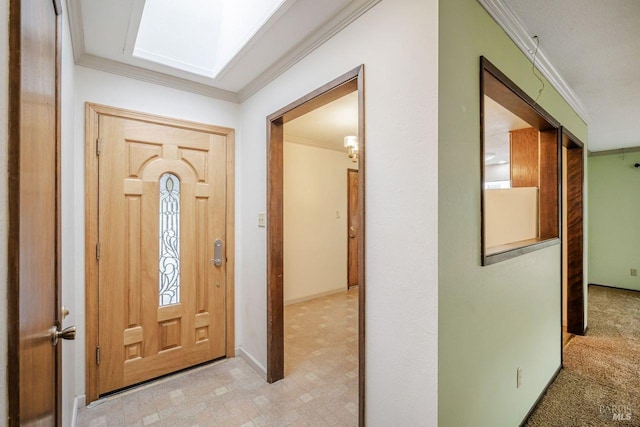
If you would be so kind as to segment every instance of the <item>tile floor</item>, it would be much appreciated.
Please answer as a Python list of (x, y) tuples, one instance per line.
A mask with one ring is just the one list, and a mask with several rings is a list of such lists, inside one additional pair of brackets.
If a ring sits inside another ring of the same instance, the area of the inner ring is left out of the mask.
[(358, 424), (358, 289), (348, 291), (285, 307), (285, 379), (269, 385), (242, 359), (238, 357), (196, 369), (105, 399), (94, 406), (79, 409), (77, 427), (128, 426), (230, 426), (354, 426)]

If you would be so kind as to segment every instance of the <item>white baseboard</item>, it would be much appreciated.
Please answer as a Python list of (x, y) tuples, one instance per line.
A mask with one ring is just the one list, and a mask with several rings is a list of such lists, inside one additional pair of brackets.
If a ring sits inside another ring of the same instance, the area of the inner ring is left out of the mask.
[(73, 410), (71, 422), (71, 427), (76, 427), (77, 425), (77, 415), (79, 408), (81, 408), (85, 407), (86, 403), (86, 395), (79, 395), (81, 396), (76, 396), (74, 399)]
[(345, 292), (348, 290), (348, 287), (340, 288), (328, 291), (299, 298), (284, 301), (285, 306), (293, 304), (299, 303), (318, 298), (338, 293)]
[(267, 376), (266, 373), (266, 368), (241, 346), (235, 348), (236, 356), (240, 357), (244, 360), (266, 381)]

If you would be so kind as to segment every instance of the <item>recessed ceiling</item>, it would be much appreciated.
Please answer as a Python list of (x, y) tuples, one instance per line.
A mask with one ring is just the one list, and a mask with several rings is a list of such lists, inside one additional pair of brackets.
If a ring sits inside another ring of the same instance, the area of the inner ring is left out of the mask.
[(235, 102), (243, 101), (297, 62), (317, 47), (379, 2), (381, 0), (219, 0), (113, 0), (107, 1), (85, 0), (67, 0), (74, 55), (77, 64)]
[(591, 0), (479, 0), (524, 52), (531, 57), (535, 46), (532, 36), (537, 35), (540, 42), (539, 56), (541, 67), (556, 73), (567, 86), (557, 85), (568, 99), (574, 98), (572, 104), (588, 125), (588, 147), (591, 152), (640, 146), (640, 80), (637, 76), (640, 65), (640, 0), (617, 0), (613, 1)]
[(344, 137), (349, 135), (358, 136), (358, 92), (353, 92), (336, 100), (284, 124), (284, 136), (286, 141), (318, 146), (347, 152), (344, 146)]
[(132, 14), (133, 20), (129, 26), (138, 26), (133, 52), (133, 56), (208, 77), (215, 78), (223, 68), (262, 27), (268, 20), (283, 4), (285, 0), (182, 0), (178, 2), (174, 0), (155, 0), (145, 2), (141, 17), (137, 20), (137, 14)]

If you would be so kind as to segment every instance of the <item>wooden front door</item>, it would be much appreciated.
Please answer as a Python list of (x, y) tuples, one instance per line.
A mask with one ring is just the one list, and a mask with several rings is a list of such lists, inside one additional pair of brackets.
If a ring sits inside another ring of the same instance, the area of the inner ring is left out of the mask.
[(226, 299), (227, 151), (227, 135), (170, 123), (152, 123), (138, 118), (99, 114), (97, 118), (98, 142), (98, 243), (96, 256), (98, 265), (98, 395), (103, 394), (226, 355)]
[(359, 231), (359, 220), (358, 185), (359, 179), (358, 174), (358, 170), (350, 169), (348, 171), (348, 287), (350, 287), (358, 285), (358, 261)]
[(60, 384), (60, 345), (53, 346), (51, 329), (59, 319), (59, 245), (58, 234), (59, 212), (59, 85), (59, 46), (60, 2), (40, 2), (11, 0), (10, 5), (10, 48), (8, 52), (10, 68), (9, 102), (8, 219), (8, 356), (9, 426), (25, 425), (52, 426), (60, 424), (59, 396)]

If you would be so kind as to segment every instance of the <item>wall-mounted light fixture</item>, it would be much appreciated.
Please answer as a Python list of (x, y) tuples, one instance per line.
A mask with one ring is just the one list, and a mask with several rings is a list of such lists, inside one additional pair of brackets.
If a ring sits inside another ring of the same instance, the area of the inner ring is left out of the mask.
[(344, 136), (344, 147), (347, 148), (347, 152), (350, 159), (351, 158), (353, 162), (358, 162), (358, 152), (359, 150), (358, 145), (358, 141), (356, 136)]

